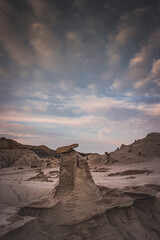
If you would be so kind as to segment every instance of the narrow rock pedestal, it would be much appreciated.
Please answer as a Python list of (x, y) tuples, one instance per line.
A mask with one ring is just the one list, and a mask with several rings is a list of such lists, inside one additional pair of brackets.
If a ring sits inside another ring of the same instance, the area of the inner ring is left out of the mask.
[(86, 159), (79, 154), (79, 153), (74, 150), (70, 152), (61, 154), (61, 161), (59, 179), (59, 183), (56, 190), (54, 198), (57, 199), (61, 199), (62, 203), (62, 207), (63, 211), (61, 213), (61, 223), (69, 225), (77, 222), (77, 223), (89, 218), (93, 213), (97, 207), (97, 204), (102, 198), (101, 194), (98, 188), (95, 184), (92, 178)]
[(87, 195), (92, 194), (97, 195), (98, 199), (100, 197), (100, 193), (92, 178), (89, 168), (88, 164), (85, 158), (81, 156), (78, 152), (77, 152), (73, 150), (70, 152), (61, 154), (60, 172), (59, 175), (59, 183), (56, 190), (55, 196), (65, 196), (69, 194), (73, 191), (76, 191), (80, 193), (85, 192), (86, 188), (87, 190)]

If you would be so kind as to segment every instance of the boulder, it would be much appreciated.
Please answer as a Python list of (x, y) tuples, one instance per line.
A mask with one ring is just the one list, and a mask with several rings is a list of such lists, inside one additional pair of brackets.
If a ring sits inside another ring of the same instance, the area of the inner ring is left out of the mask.
[(56, 149), (56, 152), (60, 154), (67, 153), (67, 152), (71, 152), (73, 149), (78, 147), (80, 145), (78, 144), (72, 144), (72, 145), (60, 147)]

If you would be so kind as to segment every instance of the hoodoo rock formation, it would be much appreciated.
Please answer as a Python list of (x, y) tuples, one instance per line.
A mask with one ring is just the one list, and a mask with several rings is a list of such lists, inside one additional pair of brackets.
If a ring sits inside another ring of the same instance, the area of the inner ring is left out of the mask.
[(69, 225), (75, 223), (81, 222), (91, 216), (96, 209), (98, 201), (102, 200), (102, 196), (98, 188), (95, 184), (92, 178), (86, 159), (81, 156), (76, 151), (72, 150), (72, 151), (65, 153), (61, 153), (61, 159), (59, 179), (59, 183), (56, 189), (55, 195), (55, 199), (61, 199), (63, 206), (62, 210), (63, 208), (61, 223)]
[[(71, 145), (71, 146), (59, 148), (58, 152), (61, 152), (61, 158), (59, 178), (59, 182), (53, 195), (46, 199), (38, 202), (32, 203), (29, 207), (25, 207), (21, 209), (20, 214), (22, 216), (38, 216), (40, 228), (46, 231), (49, 236), (53, 236), (48, 239), (64, 239), (66, 231), (73, 231), (71, 230), (65, 230), (71, 226), (84, 222), (90, 219), (94, 216), (96, 216), (99, 210), (97, 207), (102, 199), (102, 195), (99, 189), (95, 184), (92, 178), (86, 159), (82, 157), (79, 153), (74, 150), (75, 145)], [(54, 233), (54, 236), (51, 235)]]
[(59, 183), (56, 190), (55, 196), (60, 195), (65, 195), (71, 193), (72, 191), (83, 192), (81, 191), (87, 188), (87, 190), (86, 194), (88, 195), (92, 193), (93, 195), (94, 193), (94, 200), (97, 194), (98, 198), (99, 196), (99, 191), (92, 178), (86, 159), (84, 158), (78, 153), (72, 149), (68, 152), (63, 152), (61, 155), (60, 171), (59, 178)]

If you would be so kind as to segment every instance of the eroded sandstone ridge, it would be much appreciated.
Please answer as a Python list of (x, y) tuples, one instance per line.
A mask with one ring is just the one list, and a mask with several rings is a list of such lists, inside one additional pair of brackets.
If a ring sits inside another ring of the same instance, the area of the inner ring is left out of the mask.
[(119, 164), (127, 164), (145, 162), (154, 160), (156, 158), (160, 158), (160, 133), (156, 132), (152, 132), (142, 139), (136, 140), (132, 143), (128, 145), (123, 144), (114, 151), (112, 152), (106, 152), (102, 155), (95, 153), (86, 154), (86, 158), (88, 159), (88, 163), (90, 168), (101, 168), (104, 166), (109, 166)]
[(59, 164), (59, 160), (60, 154), (44, 145), (37, 146), (29, 145), (25, 145), (17, 142), (11, 139), (8, 139), (4, 137), (0, 137), (0, 168), (10, 167), (12, 166), (19, 167), (24, 166), (36, 168), (36, 167), (49, 166)]

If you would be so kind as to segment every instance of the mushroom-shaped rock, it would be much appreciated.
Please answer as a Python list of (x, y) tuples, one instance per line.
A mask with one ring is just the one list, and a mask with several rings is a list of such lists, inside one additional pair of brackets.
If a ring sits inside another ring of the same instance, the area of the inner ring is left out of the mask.
[(73, 149), (78, 147), (80, 145), (76, 144), (72, 144), (72, 145), (60, 147), (56, 149), (56, 152), (60, 154), (71, 152)]
[[(21, 208), (21, 215), (26, 215), (35, 216), (35, 211), (38, 216), (38, 222), (40, 229), (46, 232), (46, 236), (45, 240), (49, 240), (51, 239), (56, 240), (69, 239), (65, 238), (65, 234), (73, 233), (77, 227), (77, 226), (81, 226), (84, 222), (89, 220), (96, 216), (103, 211), (104, 212), (106, 208), (103, 207), (102, 198), (101, 192), (94, 182), (91, 175), (88, 164), (85, 158), (83, 157), (77, 152), (70, 147), (70, 152), (62, 152), (61, 157), (60, 169), (59, 178), (59, 183), (56, 188), (53, 196), (52, 194), (46, 198), (34, 203), (28, 207)], [(79, 238), (82, 239), (89, 239), (87, 238)]]

